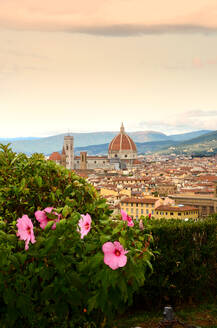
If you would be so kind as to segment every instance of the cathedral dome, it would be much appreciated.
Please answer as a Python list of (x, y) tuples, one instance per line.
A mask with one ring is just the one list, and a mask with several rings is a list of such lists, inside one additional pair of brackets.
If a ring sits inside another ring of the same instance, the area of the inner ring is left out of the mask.
[(134, 142), (125, 132), (124, 127), (122, 122), (122, 125), (120, 129), (120, 133), (116, 136), (113, 139), (109, 145), (108, 154), (109, 152), (109, 158), (112, 158), (117, 157), (121, 159), (135, 159), (137, 156), (137, 150), (136, 146)]

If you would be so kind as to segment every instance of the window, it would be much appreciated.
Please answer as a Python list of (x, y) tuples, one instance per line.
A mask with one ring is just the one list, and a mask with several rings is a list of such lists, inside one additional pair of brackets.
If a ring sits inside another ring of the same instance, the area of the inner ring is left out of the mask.
[(173, 213), (172, 211), (170, 214), (171, 216), (175, 214)]
[(158, 212), (155, 213), (158, 215)]
[(138, 207), (138, 203), (136, 203), (136, 207)]
[(117, 157), (117, 154), (115, 154), (115, 157)]
[(94, 161), (95, 165), (97, 162), (98, 161)]
[(136, 213), (138, 216), (138, 209), (136, 209)]
[(160, 215), (164, 215), (164, 212), (160, 212)]
[(131, 214), (133, 214), (133, 208), (131, 208)]
[(127, 155), (125, 155), (125, 158), (127, 158)]
[(143, 209), (141, 209), (141, 214), (143, 214)]
[(152, 209), (152, 214), (153, 216), (154, 212)]
[(169, 214), (167, 213), (166, 211), (165, 215)]
[(178, 212), (178, 216), (181, 216), (181, 214), (182, 213)]
[(77, 161), (77, 164), (79, 164), (79, 161)]
[(147, 208), (146, 210), (146, 214), (149, 214), (149, 210)]
[(126, 208), (126, 212), (128, 212), (128, 208)]

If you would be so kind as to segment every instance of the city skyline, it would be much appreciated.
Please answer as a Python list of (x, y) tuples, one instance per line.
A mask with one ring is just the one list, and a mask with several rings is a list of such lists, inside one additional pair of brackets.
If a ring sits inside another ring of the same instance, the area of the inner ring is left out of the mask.
[(188, 132), (205, 129), (216, 130), (217, 122), (217, 99), (216, 94), (217, 72), (217, 4), (211, 0), (172, 1), (166, 0), (161, 3), (155, 0), (151, 2), (144, 0), (99, 0), (78, 2), (63, 0), (60, 6), (58, 1), (39, 1), (9, 0), (0, 2), (0, 103), (1, 127), (0, 137), (20, 137), (35, 136), (40, 137), (69, 132), (118, 131), (121, 122), (123, 121), (127, 131), (153, 130), (169, 134)]

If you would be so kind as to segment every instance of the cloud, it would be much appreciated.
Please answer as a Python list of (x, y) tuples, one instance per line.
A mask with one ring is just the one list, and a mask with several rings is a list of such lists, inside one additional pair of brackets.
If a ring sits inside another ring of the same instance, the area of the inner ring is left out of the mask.
[(156, 120), (148, 120), (139, 122), (139, 127), (143, 129), (149, 129), (147, 130), (153, 129), (163, 131), (168, 133), (185, 132), (195, 130), (216, 130), (217, 122), (217, 110), (207, 110), (209, 111), (201, 110), (196, 110), (192, 111), (188, 111), (181, 114), (176, 114), (169, 117)]
[(64, 31), (74, 33), (81, 33), (101, 36), (134, 36), (158, 34), (191, 33), (210, 35), (217, 33), (217, 5), (213, 6), (212, 0), (177, 0), (166, 0), (162, 1), (156, 0), (136, 0), (136, 2), (132, 0), (93, 0), (89, 1), (83, 0), (62, 0), (61, 3), (57, 0), (6, 0), (4, 1), (0, 0), (0, 26), (6, 28), (11, 28), (29, 30)]
[(210, 27), (199, 25), (186, 25), (182, 24), (178, 25), (162, 25), (143, 25), (121, 24), (104, 25), (92, 26), (84, 26), (80, 25), (70, 26), (68, 24), (64, 24), (61, 26), (50, 25), (46, 27), (43, 23), (41, 27), (33, 24), (29, 27), (22, 25), (18, 28), (21, 30), (39, 30), (56, 31), (60, 31), (68, 33), (74, 33), (91, 35), (109, 37), (126, 37), (148, 35), (154, 35), (177, 34), (201, 34), (207, 36), (217, 35), (217, 27)]
[(217, 28), (213, 28), (204, 26), (190, 25), (152, 25), (148, 26), (144, 25), (130, 25), (124, 24), (126, 25), (117, 25), (89, 27), (74, 27), (70, 29), (65, 29), (66, 32), (76, 33), (80, 33), (94, 35), (104, 36), (123, 37), (147, 35), (172, 34), (196, 34), (213, 35), (217, 35)]

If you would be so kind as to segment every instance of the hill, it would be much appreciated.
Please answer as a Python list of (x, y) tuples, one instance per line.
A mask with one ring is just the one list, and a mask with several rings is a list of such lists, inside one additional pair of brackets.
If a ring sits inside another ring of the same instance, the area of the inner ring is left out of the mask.
[[(163, 149), (167, 147), (176, 145), (177, 143), (174, 142), (169, 140), (164, 140), (166, 141), (159, 141), (149, 142), (139, 143), (137, 142), (135, 143), (137, 148), (138, 154), (145, 154), (149, 152), (154, 152)], [(98, 145), (94, 145), (83, 147), (76, 147), (75, 150), (75, 155), (79, 155), (81, 151), (87, 151), (88, 155), (107, 155), (108, 151), (109, 143)]]
[[(5, 144), (11, 142), (12, 148), (15, 152), (23, 152), (29, 155), (36, 152), (41, 153), (48, 155), (55, 151), (61, 150), (62, 149), (64, 137), (67, 134), (58, 134), (60, 135), (49, 136), (51, 137), (40, 138), (32, 139), (34, 138), (10, 139), (0, 139), (0, 143), (1, 142)], [(112, 132), (105, 132), (81, 133), (71, 133), (74, 137), (74, 145), (76, 148), (81, 147), (85, 147), (85, 149), (90, 146), (94, 146), (96, 151), (91, 150), (95, 152), (99, 149), (99, 154), (104, 153), (105, 146), (102, 145), (110, 143), (114, 136), (118, 134), (118, 131)], [(203, 130), (202, 131), (198, 131), (176, 135), (172, 135), (168, 136), (160, 132), (152, 131), (144, 131), (132, 132), (128, 133), (131, 138), (137, 143), (156, 142), (167, 141), (171, 143), (165, 144), (165, 147), (170, 146), (175, 141), (180, 141), (188, 139), (193, 136), (197, 136), (205, 133)], [(155, 151), (161, 149), (162, 144), (159, 144), (159, 149), (157, 144), (148, 144), (141, 147), (141, 152), (143, 153), (146, 151), (144, 147), (148, 146), (151, 150), (149, 151)], [(140, 152), (140, 144), (138, 150)], [(98, 148), (95, 146), (99, 145)]]
[(213, 132), (208, 133), (198, 137), (194, 138), (191, 139), (168, 148), (159, 152), (161, 154), (171, 154), (169, 153), (182, 154), (198, 156), (211, 156), (217, 154), (217, 131), (213, 131)]
[(180, 134), (176, 134), (169, 136), (172, 140), (177, 141), (183, 142), (187, 140), (189, 140), (195, 138), (196, 138), (205, 134), (213, 132), (214, 131), (208, 130), (198, 130), (200, 131), (195, 131), (187, 133)]

